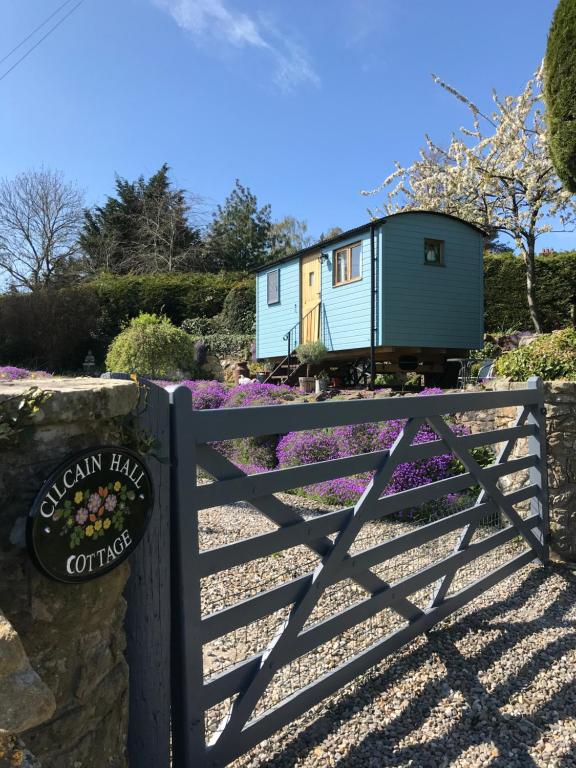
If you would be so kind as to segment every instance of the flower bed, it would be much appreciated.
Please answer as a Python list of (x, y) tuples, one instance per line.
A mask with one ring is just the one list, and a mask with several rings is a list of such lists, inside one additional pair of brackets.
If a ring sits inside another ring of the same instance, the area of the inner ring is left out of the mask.
[(11, 381), (30, 378), (32, 379), (45, 378), (49, 378), (53, 375), (44, 371), (33, 371), (26, 369), (13, 366), (0, 366), (0, 381)]
[[(285, 435), (267, 435), (214, 443), (214, 447), (249, 475), (277, 468), (296, 466), (356, 455), (390, 448), (404, 427), (404, 420), (392, 420), (385, 422), (359, 424), (319, 430), (292, 432)], [(192, 392), (193, 407), (197, 409), (230, 408), (277, 404), (293, 401), (299, 397), (298, 391), (292, 387), (254, 382), (229, 388), (216, 381), (182, 381)], [(383, 495), (389, 495), (440, 480), (463, 471), (461, 466), (450, 452), (421, 461), (401, 463), (396, 469)], [(369, 472), (314, 484), (294, 491), (299, 494), (338, 505), (354, 504), (367, 487), (373, 475)], [(466, 497), (461, 495), (451, 495), (428, 506), (423, 511), (407, 510), (403, 515), (410, 519), (438, 517), (462, 505)], [(421, 427), (413, 441), (417, 444), (438, 439), (436, 433), (426, 425)], [(491, 462), (492, 453), (485, 449), (476, 449), (475, 456), (483, 465)], [(469, 430), (463, 425), (452, 424), (451, 428), (458, 435), (468, 434)], [(422, 391), (421, 396), (443, 393), (441, 389), (431, 388)], [(169, 382), (156, 382), (163, 385)]]

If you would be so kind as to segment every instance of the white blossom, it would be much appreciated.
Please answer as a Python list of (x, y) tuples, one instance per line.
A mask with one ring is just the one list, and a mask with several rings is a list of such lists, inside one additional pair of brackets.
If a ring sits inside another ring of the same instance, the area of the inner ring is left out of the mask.
[(418, 160), (406, 167), (396, 162), (394, 171), (376, 188), (362, 193), (371, 196), (386, 191), (385, 199), (375, 212), (387, 215), (404, 210), (431, 210), (452, 214), (478, 225), (491, 234), (498, 232), (507, 233), (514, 241), (526, 263), (528, 302), (535, 328), (541, 330), (535, 298), (535, 243), (540, 234), (554, 230), (554, 219), (564, 228), (573, 228), (576, 221), (576, 206), (572, 195), (563, 188), (553, 168), (548, 151), (542, 96), (542, 66), (519, 95), (502, 97), (493, 91), (494, 112), (487, 116), (469, 99), (435, 75), (434, 80), (465, 105), (471, 113), (472, 126), (462, 128), (450, 138), (446, 149), (425, 135), (425, 148), (420, 149)]

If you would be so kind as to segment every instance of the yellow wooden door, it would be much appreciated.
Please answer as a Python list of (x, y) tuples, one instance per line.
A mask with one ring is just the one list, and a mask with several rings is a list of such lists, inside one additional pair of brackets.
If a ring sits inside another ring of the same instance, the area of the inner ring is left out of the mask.
[(301, 258), (301, 322), (300, 343), (319, 340), (320, 330), (321, 273), (320, 268), (320, 253), (315, 253)]

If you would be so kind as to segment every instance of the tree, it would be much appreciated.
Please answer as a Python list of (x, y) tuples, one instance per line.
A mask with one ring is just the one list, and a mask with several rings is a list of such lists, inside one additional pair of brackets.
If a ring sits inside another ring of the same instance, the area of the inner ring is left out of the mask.
[(147, 180), (141, 175), (134, 183), (117, 176), (115, 184), (117, 196), (108, 198), (104, 206), (99, 206), (85, 212), (84, 226), (80, 240), (85, 257), (85, 268), (87, 272), (108, 271), (119, 274), (137, 274), (157, 272), (187, 271), (196, 267), (201, 255), (200, 217), (199, 212), (200, 199), (189, 195), (183, 190), (172, 187), (169, 177), (169, 166), (165, 164)]
[(343, 233), (343, 229), (337, 226), (329, 228), (326, 233), (321, 233), (319, 239), (320, 242), (334, 238)]
[(78, 239), (83, 213), (83, 195), (75, 186), (66, 182), (61, 172), (42, 169), (21, 173), (11, 180), (7, 179), (0, 180), (0, 269), (7, 274), (12, 288), (34, 290), (57, 283), (65, 278), (79, 252)]
[(271, 220), (271, 210), (268, 204), (259, 209), (256, 196), (236, 179), (234, 188), (222, 206), (218, 205), (207, 233), (205, 241), (204, 256), (206, 268), (215, 271), (222, 269), (233, 271), (250, 270), (263, 264), (269, 252), (272, 225)]
[(570, 192), (576, 192), (576, 3), (572, 0), (560, 0), (553, 17), (548, 39), (544, 68), (544, 93), (546, 105), (549, 134), (548, 145), (551, 158), (557, 174)]
[(535, 255), (537, 238), (543, 233), (553, 231), (553, 221), (558, 220), (564, 229), (576, 222), (576, 206), (568, 191), (564, 190), (554, 170), (548, 150), (546, 129), (542, 109), (542, 73), (540, 69), (518, 97), (508, 96), (502, 99), (493, 92), (495, 110), (490, 116), (482, 113), (472, 101), (434, 75), (434, 80), (469, 109), (472, 119), (472, 128), (460, 128), (460, 135), (453, 134), (447, 149), (442, 148), (426, 136), (426, 149), (420, 151), (420, 158), (407, 168), (396, 163), (396, 169), (374, 190), (362, 194), (373, 195), (391, 186), (381, 210), (385, 215), (402, 210), (418, 209), (440, 211), (458, 216), (481, 227), (491, 236), (500, 231), (510, 236), (524, 259), (528, 305), (535, 330), (542, 331), (536, 299)]
[(313, 239), (308, 232), (308, 226), (306, 220), (299, 220), (291, 216), (287, 216), (282, 219), (272, 223), (270, 230), (270, 247), (269, 256), (270, 260), (275, 260), (291, 254), (301, 250), (312, 244)]

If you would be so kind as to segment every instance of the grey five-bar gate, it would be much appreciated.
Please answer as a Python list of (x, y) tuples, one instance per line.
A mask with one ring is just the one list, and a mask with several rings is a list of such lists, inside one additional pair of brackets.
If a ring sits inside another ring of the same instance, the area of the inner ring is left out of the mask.
[[(178, 387), (170, 394), (172, 545), (172, 758), (174, 768), (223, 767), (310, 709), (396, 650), (503, 579), (534, 560), (547, 561), (547, 508), (544, 406), (539, 381), (531, 380), (525, 388), (515, 390), (199, 411), (193, 410), (189, 389)], [(391, 449), (249, 475), (230, 462), (214, 444), (233, 439), (401, 419), (405, 423)], [(277, 496), (285, 491), (361, 473), (372, 473), (372, 479), (356, 505), (312, 517), (298, 510), (298, 497)], [(399, 466), (448, 453), (462, 464), (460, 474), (386, 496), (386, 488)], [(445, 415), (515, 406), (518, 414), (514, 426), (475, 434), (457, 435)], [(424, 523), (411, 521), (405, 510), (426, 509), (437, 499), (450, 499), (472, 488), (477, 496), (463, 508)], [(210, 525), (233, 504), (239, 520), (229, 539), (210, 546)], [(244, 535), (242, 516), (251, 514), (244, 501), (267, 521), (261, 532)], [(498, 446), (490, 466), (480, 466), (473, 451), (481, 446)], [(434, 431), (438, 439), (416, 443), (414, 439), (424, 423)], [(524, 481), (504, 492), (502, 481), (509, 476), (524, 476)], [(249, 563), (261, 577), (248, 583)], [(210, 510), (212, 523), (203, 522), (203, 510)], [(298, 551), (293, 567), (286, 558)]]

